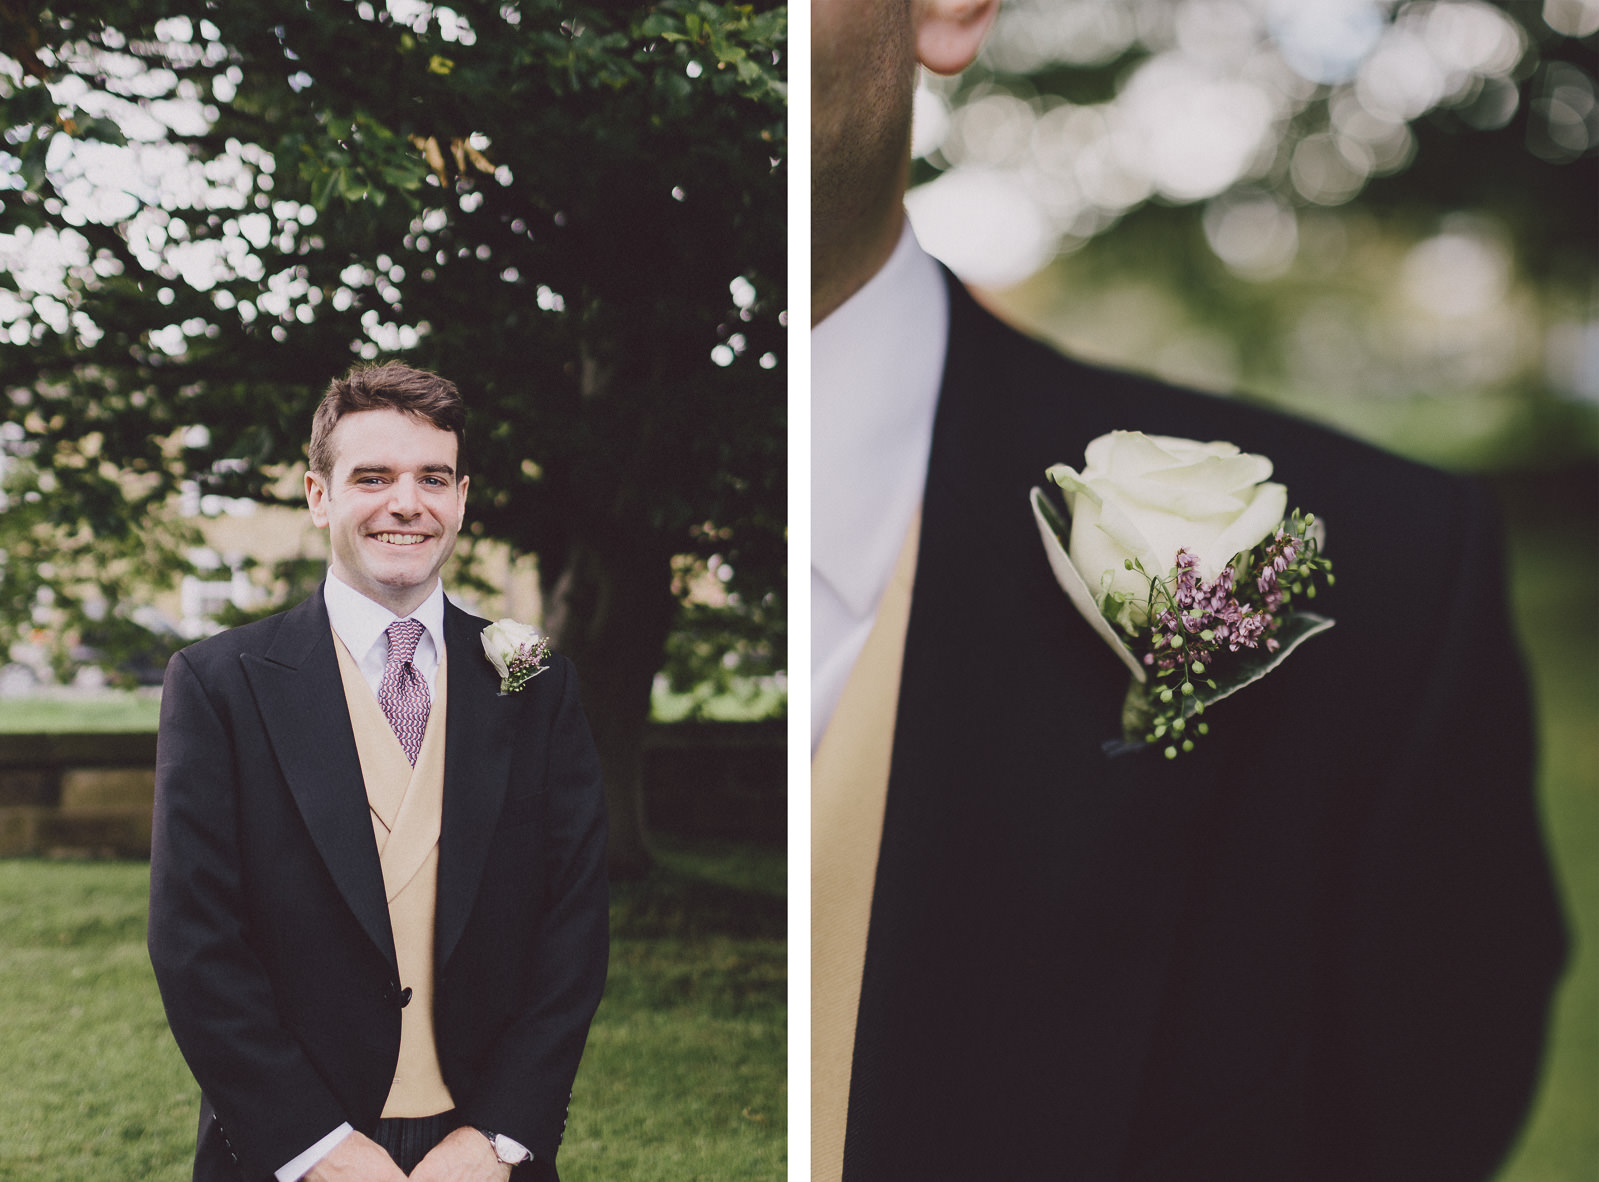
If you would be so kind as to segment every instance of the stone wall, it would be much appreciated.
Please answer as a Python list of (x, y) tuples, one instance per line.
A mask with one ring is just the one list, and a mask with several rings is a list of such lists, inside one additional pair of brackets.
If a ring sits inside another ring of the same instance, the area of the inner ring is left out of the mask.
[[(156, 736), (146, 733), (125, 734), (0, 734), (0, 856), (149, 857)], [(646, 735), (646, 814), (650, 829), (685, 836), (726, 838), (780, 844), (786, 839), (786, 725), (779, 721), (755, 723), (687, 723), (651, 725)]]
[(0, 856), (33, 855), (117, 857), (147, 857), (149, 852), (155, 761), (154, 734), (0, 734)]

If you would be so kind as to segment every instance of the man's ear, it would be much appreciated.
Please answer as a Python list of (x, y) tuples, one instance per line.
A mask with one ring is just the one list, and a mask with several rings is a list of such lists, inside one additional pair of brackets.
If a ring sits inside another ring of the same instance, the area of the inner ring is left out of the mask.
[(964, 70), (975, 58), (999, 8), (1000, 0), (913, 0), (917, 57), (922, 65), (937, 74), (952, 75)]
[(317, 473), (307, 471), (305, 478), (305, 490), (309, 509), (313, 524), (318, 530), (328, 526), (327, 490)]

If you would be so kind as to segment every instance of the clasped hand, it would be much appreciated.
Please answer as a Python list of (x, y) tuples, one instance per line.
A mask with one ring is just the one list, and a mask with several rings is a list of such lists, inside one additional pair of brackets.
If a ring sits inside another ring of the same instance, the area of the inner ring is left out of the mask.
[[(463, 1127), (453, 1131), (428, 1153), (409, 1176), (411, 1182), (509, 1182), (512, 1167), (499, 1161), (489, 1141), (473, 1128)], [(405, 1182), (407, 1176), (380, 1146), (360, 1133), (351, 1133), (303, 1178), (303, 1182)]]

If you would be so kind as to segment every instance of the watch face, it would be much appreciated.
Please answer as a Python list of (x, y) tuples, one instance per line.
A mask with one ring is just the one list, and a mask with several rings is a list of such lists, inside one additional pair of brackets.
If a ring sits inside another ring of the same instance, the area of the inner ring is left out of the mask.
[(496, 1135), (493, 1139), (494, 1149), (499, 1160), (505, 1164), (518, 1164), (527, 1160), (532, 1156), (529, 1150), (504, 1135)]

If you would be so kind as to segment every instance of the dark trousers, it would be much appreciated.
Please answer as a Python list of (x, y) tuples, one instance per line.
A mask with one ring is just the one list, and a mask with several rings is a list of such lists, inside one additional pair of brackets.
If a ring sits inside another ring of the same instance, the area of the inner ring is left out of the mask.
[(401, 1170), (409, 1174), (442, 1139), (462, 1123), (453, 1109), (444, 1113), (420, 1118), (381, 1118), (372, 1139), (387, 1152)]

